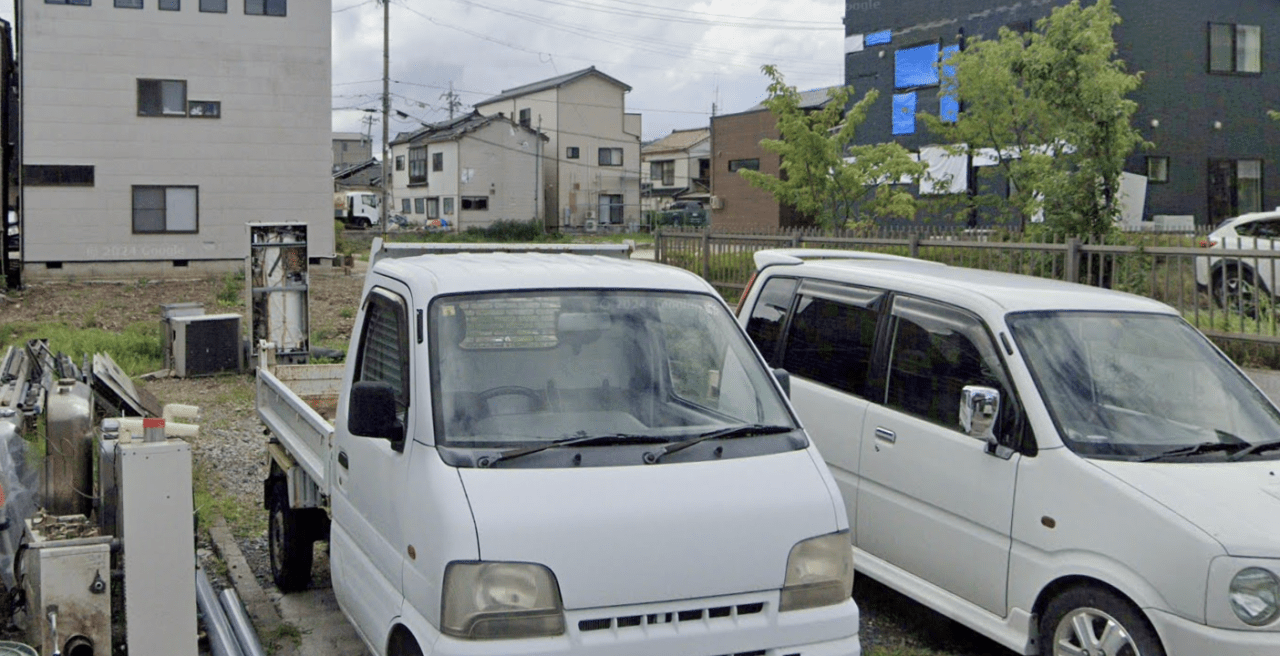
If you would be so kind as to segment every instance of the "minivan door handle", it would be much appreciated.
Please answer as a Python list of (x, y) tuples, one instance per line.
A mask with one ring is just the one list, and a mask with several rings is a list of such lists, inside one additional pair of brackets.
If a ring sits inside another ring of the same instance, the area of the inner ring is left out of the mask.
[(877, 440), (892, 444), (896, 443), (896, 434), (892, 431), (878, 426), (875, 430), (875, 436)]
[(349, 464), (348, 457), (345, 451), (339, 451), (337, 460), (339, 465), (344, 469), (349, 469)]

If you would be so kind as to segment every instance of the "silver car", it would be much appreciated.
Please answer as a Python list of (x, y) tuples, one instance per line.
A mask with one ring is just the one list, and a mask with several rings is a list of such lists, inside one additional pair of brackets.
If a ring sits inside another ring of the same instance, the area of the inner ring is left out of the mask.
[(1198, 289), (1209, 292), (1222, 308), (1238, 310), (1250, 316), (1256, 315), (1261, 305), (1269, 304), (1275, 296), (1280, 280), (1273, 261), (1280, 256), (1280, 207), (1276, 211), (1252, 213), (1226, 220), (1200, 243), (1206, 248), (1225, 251), (1221, 254), (1197, 257), (1195, 264), (1196, 282)]

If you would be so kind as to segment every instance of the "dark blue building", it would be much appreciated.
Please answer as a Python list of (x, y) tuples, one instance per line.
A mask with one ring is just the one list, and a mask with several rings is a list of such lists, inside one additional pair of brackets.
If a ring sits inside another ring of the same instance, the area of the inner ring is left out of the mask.
[[(1114, 34), (1129, 71), (1143, 71), (1145, 81), (1131, 97), (1139, 106), (1133, 122), (1155, 147), (1136, 153), (1127, 162), (1126, 171), (1148, 177), (1142, 220), (1151, 221), (1158, 215), (1194, 216), (1196, 224), (1213, 225), (1228, 217), (1280, 206), (1280, 123), (1267, 118), (1267, 109), (1280, 109), (1280, 0), (1225, 0), (1213, 4), (1198, 0), (1113, 0), (1123, 21)], [(882, 93), (858, 136), (865, 143), (896, 140), (917, 153), (939, 142), (909, 110), (948, 114), (955, 111), (925, 63), (976, 36), (993, 39), (1001, 26), (1026, 31), (1066, 0), (846, 0), (846, 84), (854, 86), (857, 98), (873, 87)]]

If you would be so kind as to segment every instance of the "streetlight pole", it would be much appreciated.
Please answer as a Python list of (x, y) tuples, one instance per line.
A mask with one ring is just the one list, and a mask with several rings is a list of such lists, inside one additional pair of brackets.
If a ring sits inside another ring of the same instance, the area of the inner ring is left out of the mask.
[(384, 10), (383, 69), (382, 118), (382, 142), (381, 173), (382, 195), (380, 206), (380, 222), (382, 235), (385, 241), (388, 221), (388, 207), (390, 200), (390, 188), (388, 160), (389, 154), (389, 124), (390, 116), (389, 81), (389, 8), (390, 0), (380, 0)]

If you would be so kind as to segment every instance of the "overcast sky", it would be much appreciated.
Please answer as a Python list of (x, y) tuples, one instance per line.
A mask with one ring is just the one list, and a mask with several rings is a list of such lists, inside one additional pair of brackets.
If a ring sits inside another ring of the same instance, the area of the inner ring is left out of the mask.
[[(642, 113), (644, 140), (659, 138), (674, 129), (708, 126), (713, 104), (719, 113), (741, 112), (763, 99), (767, 82), (759, 68), (764, 63), (778, 64), (792, 86), (805, 90), (843, 82), (843, 0), (650, 0), (390, 0), (392, 107), (412, 117), (392, 119), (391, 134), (449, 117), (444, 95), (451, 82), (465, 112), (476, 102), (509, 89), (591, 66), (633, 87), (626, 97), (627, 111)], [(382, 6), (375, 0), (332, 0), (333, 92), (333, 128), (337, 131), (366, 131), (363, 109), (378, 109), (382, 72)], [(0, 17), (11, 20), (12, 4), (5, 2)], [(381, 125), (373, 124), (373, 136), (380, 139)]]

